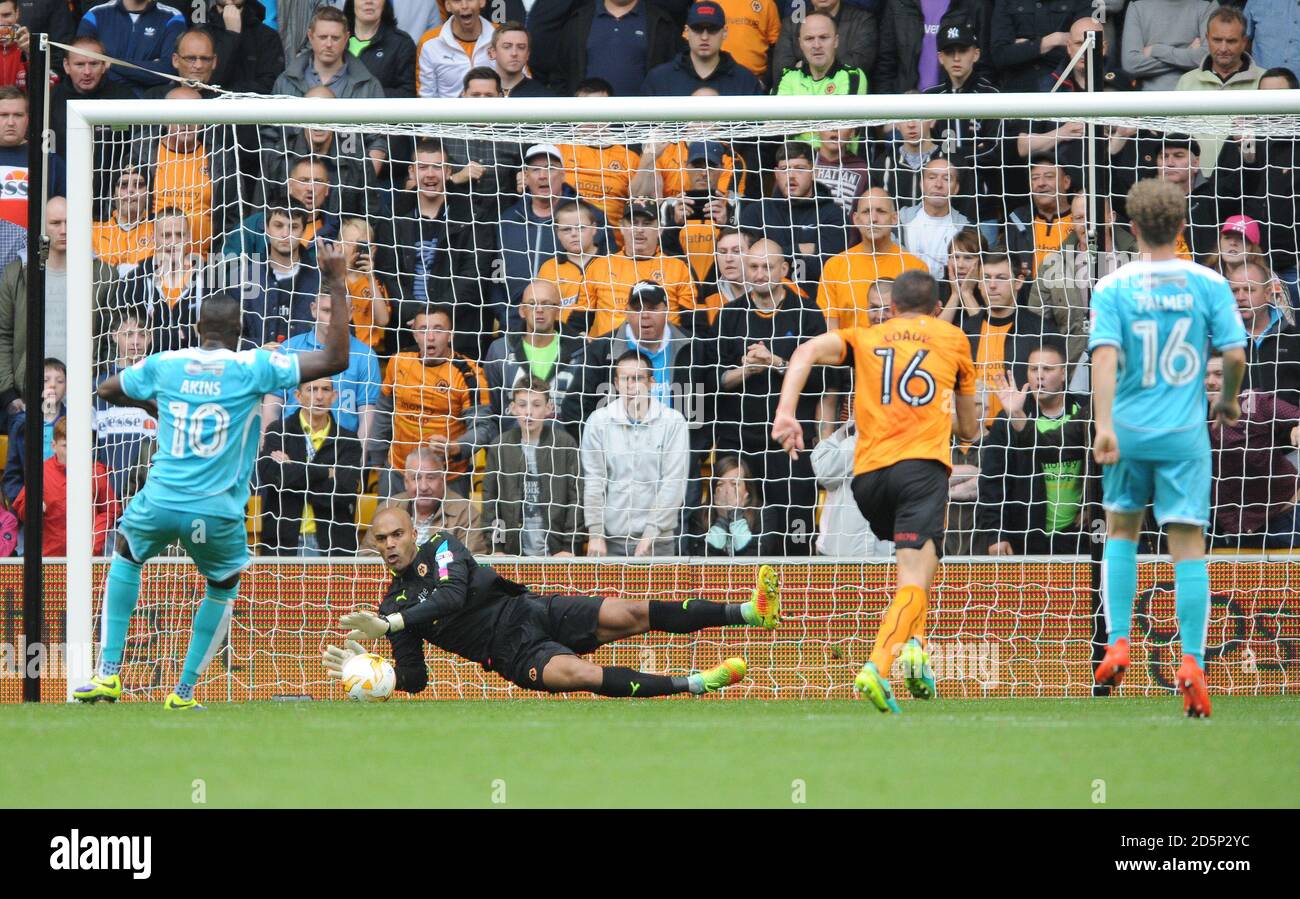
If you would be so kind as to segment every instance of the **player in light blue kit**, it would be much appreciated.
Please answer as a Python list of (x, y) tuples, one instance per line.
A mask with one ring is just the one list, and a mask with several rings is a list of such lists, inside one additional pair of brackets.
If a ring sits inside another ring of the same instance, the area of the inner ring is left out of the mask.
[(1209, 717), (1211, 708), (1204, 671), (1204, 654), (1209, 615), (1209, 588), (1204, 531), (1210, 522), (1211, 452), (1205, 413), (1207, 406), (1204, 377), (1210, 345), (1223, 353), (1223, 388), (1211, 414), (1221, 424), (1232, 424), (1241, 416), (1237, 397), (1245, 367), (1247, 335), (1226, 280), (1210, 269), (1176, 258), (1175, 243), (1185, 223), (1186, 198), (1173, 184), (1144, 179), (1128, 193), (1127, 208), (1142, 257), (1099, 281), (1092, 296), (1091, 357), (1096, 416), (1095, 457), (1103, 467), (1103, 493), (1108, 533), (1103, 556), (1103, 606), (1108, 632), (1107, 653), (1095, 673), (1097, 683), (1118, 686), (1129, 663), (1129, 637), (1137, 580), (1136, 544), (1145, 510), (1153, 500), (1156, 522), (1165, 529), (1175, 572), (1176, 606), (1183, 657), (1176, 679), (1188, 717)]
[(179, 539), (208, 583), (195, 619), (178, 686), (165, 700), (165, 709), (202, 709), (192, 695), (194, 685), (224, 640), (243, 568), (249, 560), (243, 519), (260, 437), (260, 406), (264, 395), (341, 372), (348, 364), (350, 310), (346, 291), (344, 255), (339, 245), (317, 240), (317, 260), (335, 309), (322, 350), (292, 355), (260, 349), (236, 352), (241, 332), (241, 304), (235, 295), (219, 293), (203, 301), (198, 322), (199, 347), (154, 354), (99, 385), (98, 396), (111, 404), (144, 408), (158, 420), (158, 442), (144, 488), (131, 500), (122, 518), (108, 578), (101, 623), (101, 654), (99, 674), (73, 692), (83, 702), (117, 701), (123, 689), (119, 672), (130, 619), (139, 598), (142, 564)]

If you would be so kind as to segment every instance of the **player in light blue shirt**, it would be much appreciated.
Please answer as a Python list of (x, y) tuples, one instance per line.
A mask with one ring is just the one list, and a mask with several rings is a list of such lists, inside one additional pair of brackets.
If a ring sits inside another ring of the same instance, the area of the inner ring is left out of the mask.
[(1146, 507), (1153, 502), (1156, 522), (1165, 529), (1174, 566), (1176, 606), (1184, 659), (1176, 675), (1187, 716), (1209, 717), (1211, 709), (1203, 668), (1209, 613), (1209, 587), (1204, 534), (1210, 516), (1211, 454), (1205, 411), (1207, 404), (1204, 379), (1210, 346), (1224, 354), (1223, 389), (1212, 413), (1220, 424), (1232, 424), (1241, 416), (1237, 396), (1245, 369), (1247, 335), (1226, 280), (1214, 271), (1176, 257), (1175, 244), (1184, 225), (1186, 198), (1173, 184), (1147, 179), (1133, 186), (1126, 204), (1142, 257), (1099, 281), (1092, 296), (1091, 354), (1096, 416), (1095, 456), (1103, 468), (1103, 499), (1107, 514), (1107, 537), (1103, 557), (1103, 605), (1108, 631), (1108, 651), (1095, 673), (1096, 682), (1117, 688), (1129, 663), (1129, 640), (1137, 577), (1137, 541)]
[(336, 244), (317, 241), (318, 262), (336, 308), (345, 312), (332, 321), (322, 350), (294, 355), (260, 349), (236, 352), (241, 332), (241, 304), (235, 295), (218, 293), (203, 301), (198, 324), (199, 347), (154, 354), (99, 384), (98, 396), (111, 404), (144, 408), (158, 420), (157, 445), (144, 487), (130, 502), (119, 524), (117, 541), (107, 580), (101, 625), (100, 673), (73, 693), (79, 701), (116, 701), (122, 694), (120, 670), (129, 623), (139, 598), (142, 565), (174, 542), (181, 542), (206, 580), (205, 596), (195, 616), (179, 683), (165, 701), (166, 709), (202, 709), (192, 695), (196, 683), (225, 638), (241, 573), (249, 558), (243, 520), (260, 436), (260, 406), (263, 395), (341, 372), (348, 364), (349, 317), (343, 252)]

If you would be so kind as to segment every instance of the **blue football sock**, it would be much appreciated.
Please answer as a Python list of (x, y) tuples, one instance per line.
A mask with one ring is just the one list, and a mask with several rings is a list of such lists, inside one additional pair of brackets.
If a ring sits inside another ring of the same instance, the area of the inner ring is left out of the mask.
[(1137, 585), (1137, 543), (1131, 540), (1107, 537), (1103, 554), (1103, 603), (1108, 635), (1108, 643), (1113, 644), (1119, 639), (1129, 639), (1133, 609)]
[(1181, 561), (1174, 565), (1176, 608), (1183, 654), (1192, 655), (1198, 666), (1204, 668), (1204, 656), (1210, 604), (1210, 594), (1207, 562), (1203, 559)]
[(104, 604), (101, 616), (101, 652), (100, 675), (107, 677), (118, 673), (121, 666), (130, 619), (136, 607), (140, 591), (142, 565), (114, 554), (108, 574)]
[(194, 618), (190, 643), (184, 660), (180, 682), (176, 690), (177, 695), (184, 699), (190, 698), (194, 686), (220, 647), (226, 635), (237, 592), (237, 587), (221, 588), (208, 584), (204, 598)]

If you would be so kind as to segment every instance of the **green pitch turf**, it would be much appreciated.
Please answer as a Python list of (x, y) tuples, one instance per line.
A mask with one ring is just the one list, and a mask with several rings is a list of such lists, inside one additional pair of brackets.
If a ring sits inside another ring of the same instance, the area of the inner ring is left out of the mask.
[[(5, 764), (0, 765), (0, 806), (194, 806), (199, 797), (209, 806), (443, 806), (482, 807), (607, 806), (1084, 806), (1111, 806), (1300, 806), (1300, 697), (1215, 698), (1213, 720), (1181, 719), (1181, 698), (1154, 699), (1064, 700), (979, 700), (906, 703), (904, 717), (884, 718), (865, 703), (849, 701), (524, 701), (357, 704), (316, 702), (214, 705), (202, 714), (166, 713), (157, 705), (0, 707)], [(369, 785), (363, 792), (350, 785), (359, 776)]]

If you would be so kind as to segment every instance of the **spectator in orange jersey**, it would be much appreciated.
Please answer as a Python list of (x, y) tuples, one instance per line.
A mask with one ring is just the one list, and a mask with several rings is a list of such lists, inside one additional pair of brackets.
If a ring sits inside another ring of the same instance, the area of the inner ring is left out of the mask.
[[(137, 142), (132, 145), (132, 165), (152, 171), (154, 212), (170, 207), (181, 208), (190, 220), (193, 244), (197, 252), (206, 255), (212, 246), (214, 232), (222, 235), (239, 225), (241, 218), (237, 167), (228, 128), (187, 125), (167, 125), (158, 139)], [(201, 95), (190, 87), (177, 87), (167, 93), (167, 100), (200, 99)]]
[(658, 209), (652, 202), (636, 202), (631, 205), (628, 216), (621, 229), (624, 245), (621, 252), (597, 259), (587, 267), (584, 279), (584, 304), (594, 312), (594, 320), (589, 332), (592, 337), (603, 336), (623, 323), (629, 291), (636, 282), (644, 280), (653, 281), (663, 286), (668, 294), (672, 323), (681, 326), (696, 308), (695, 290), (690, 270), (685, 261), (677, 257), (667, 256), (661, 251)]
[[(575, 191), (565, 180), (564, 158), (558, 148), (551, 144), (535, 144), (524, 151), (524, 166), (520, 174), (520, 192), (524, 195), (503, 213), (497, 232), (506, 297), (511, 305), (511, 331), (518, 328), (517, 311), (513, 311), (523, 290), (538, 274), (543, 263), (557, 254), (558, 250), (553, 222), (553, 216), (560, 203), (575, 196)], [(597, 246), (604, 247), (611, 241), (602, 228), (592, 236)]]
[[(566, 180), (576, 191), (578, 196), (599, 208), (612, 227), (621, 224), (630, 193), (631, 181), (641, 162), (640, 154), (625, 146), (595, 142), (591, 144), (562, 144), (558, 146), (562, 159)], [(576, 92), (577, 97), (600, 97), (609, 95), (601, 85), (589, 85)], [(597, 128), (590, 128), (593, 137), (597, 136)]]
[(561, 308), (560, 319), (566, 333), (583, 334), (590, 328), (593, 312), (586, 305), (587, 299), (582, 290), (586, 272), (592, 262), (605, 255), (598, 244), (598, 237), (602, 232), (599, 214), (591, 205), (579, 200), (565, 199), (556, 204), (553, 221), (558, 253), (543, 263), (535, 280), (554, 285), (557, 291)]
[(780, 36), (781, 18), (777, 3), (773, 0), (716, 0), (725, 12), (726, 20), (726, 34), (722, 43), (722, 50), (730, 54), (736, 62), (748, 69), (767, 87), (771, 51)]
[[(689, 146), (694, 146), (696, 142), (679, 141), (675, 143), (661, 144), (652, 143), (644, 145), (641, 160), (641, 167), (632, 182), (631, 191), (634, 196), (645, 196), (672, 197), (679, 196), (687, 189), (684, 185), (684, 175), (688, 166), (686, 157)], [(717, 185), (719, 190), (740, 193), (744, 193), (746, 165), (741, 155), (723, 142), (724, 152), (722, 159), (723, 175)], [(692, 96), (717, 95), (710, 89), (701, 89)]]
[(735, 227), (738, 222), (739, 197), (720, 186), (728, 174), (724, 167), (725, 147), (717, 141), (702, 141), (689, 144), (686, 153), (686, 167), (682, 173), (682, 193), (665, 201), (662, 208), (662, 219), (667, 227), (664, 239), (666, 250), (675, 255), (685, 255), (696, 279), (701, 280), (706, 277), (713, 263), (714, 247), (720, 227)]
[(1008, 218), (1003, 245), (1014, 261), (1022, 278), (1032, 279), (1047, 255), (1060, 249), (1062, 243), (1072, 230), (1071, 208), (1072, 176), (1050, 153), (1042, 153), (1031, 158), (1029, 169), (1031, 202), (1011, 213)]
[(95, 256), (122, 274), (152, 255), (154, 247), (151, 194), (148, 178), (148, 170), (127, 165), (118, 174), (114, 190), (113, 212), (107, 221), (94, 223), (92, 231), (92, 248)]
[(373, 350), (380, 352), (391, 316), (391, 309), (386, 289), (376, 276), (374, 268), (374, 232), (369, 223), (362, 218), (349, 218), (342, 221), (340, 232), (345, 251), (348, 276), (347, 287), (350, 300), (354, 336)]
[(870, 306), (868, 292), (872, 283), (879, 278), (896, 278), (905, 270), (927, 270), (927, 263), (896, 245), (893, 231), (899, 220), (893, 199), (884, 189), (874, 187), (857, 200), (853, 219), (861, 237), (860, 243), (826, 261), (816, 301), (825, 314), (830, 329), (866, 326), (865, 315)]
[(989, 393), (986, 422), (989, 426), (1003, 408), (993, 385), (1004, 375), (1009, 375), (1014, 387), (1018, 389), (1028, 381), (1028, 356), (1039, 347), (1050, 334), (1041, 315), (1020, 303), (1025, 281), (1011, 258), (1001, 249), (984, 254), (981, 264), (981, 294), (985, 307), (975, 315), (962, 316), (961, 327), (970, 342), (978, 386), (993, 390)]
[(380, 483), (381, 494), (390, 495), (400, 490), (400, 483), (392, 474), (404, 472), (407, 455), (418, 446), (446, 443), (451, 472), (467, 473), (475, 450), (486, 444), (490, 435), (491, 413), (487, 381), (477, 363), (452, 349), (452, 311), (445, 307), (435, 306), (415, 315), (412, 321), (412, 331), (418, 350), (396, 354), (389, 360), (380, 403), (381, 413), (390, 414), (392, 435), (388, 463), (388, 483)]

